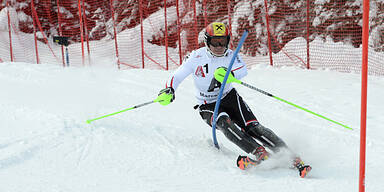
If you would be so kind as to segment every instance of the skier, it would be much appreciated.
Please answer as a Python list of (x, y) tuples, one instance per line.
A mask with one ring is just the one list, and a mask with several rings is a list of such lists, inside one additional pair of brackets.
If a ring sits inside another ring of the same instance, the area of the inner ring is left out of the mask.
[[(221, 83), (214, 78), (214, 72), (219, 68), (224, 68), (225, 73), (234, 52), (228, 48), (230, 40), (230, 35), (227, 26), (221, 22), (213, 22), (206, 27), (204, 37), (206, 46), (191, 52), (185, 59), (182, 65), (176, 70), (166, 83), (166, 88), (160, 91), (158, 99), (162, 105), (167, 105), (173, 101), (175, 97), (175, 91), (182, 81), (192, 73), (196, 90), (196, 97), (199, 104), (193, 108), (198, 109), (201, 116), (209, 126), (212, 126), (213, 115)], [(262, 161), (267, 159), (269, 155), (264, 146), (276, 153), (283, 149), (289, 149), (284, 141), (277, 136), (273, 131), (261, 125), (249, 107), (231, 84), (226, 84), (222, 96), (217, 118), (217, 129), (223, 132), (226, 137), (244, 151), (255, 156), (255, 160), (245, 156), (239, 156), (237, 162), (239, 168), (244, 169), (251, 164), (258, 164)], [(240, 79), (247, 75), (247, 69), (241, 57), (237, 55), (231, 71), (231, 73), (235, 78)], [(305, 177), (307, 173), (311, 170), (310, 166), (304, 164), (299, 157), (293, 155), (293, 166), (297, 168), (301, 177)]]

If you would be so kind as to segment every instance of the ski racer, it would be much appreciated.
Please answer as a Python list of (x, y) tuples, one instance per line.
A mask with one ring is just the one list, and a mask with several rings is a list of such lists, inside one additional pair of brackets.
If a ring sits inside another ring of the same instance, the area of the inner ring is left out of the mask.
[[(231, 39), (228, 28), (223, 22), (213, 22), (206, 27), (205, 32), (205, 47), (200, 48), (191, 52), (185, 59), (183, 63), (173, 74), (166, 83), (166, 88), (159, 91), (159, 97), (162, 97), (160, 104), (167, 105), (173, 101), (175, 97), (175, 91), (182, 81), (188, 76), (192, 74), (196, 91), (196, 96), (198, 103), (195, 107), (199, 112), (203, 120), (210, 126), (212, 126), (213, 117), (215, 106), (218, 96), (221, 83), (214, 78), (214, 72), (219, 68), (227, 68), (234, 53), (228, 47)], [(258, 164), (262, 161), (267, 159), (269, 155), (265, 147), (276, 153), (283, 149), (289, 150), (285, 142), (280, 138), (271, 130), (263, 126), (257, 119), (243, 99), (231, 84), (226, 84), (222, 96), (217, 118), (217, 128), (231, 141), (247, 153), (254, 155), (254, 159), (247, 156), (239, 156), (237, 160), (237, 166), (242, 169), (252, 164)], [(239, 80), (247, 75), (247, 69), (245, 64), (239, 55), (237, 55), (230, 74)], [(301, 177), (305, 177), (311, 169), (310, 165), (305, 165), (300, 158), (292, 153), (293, 166), (298, 169)]]

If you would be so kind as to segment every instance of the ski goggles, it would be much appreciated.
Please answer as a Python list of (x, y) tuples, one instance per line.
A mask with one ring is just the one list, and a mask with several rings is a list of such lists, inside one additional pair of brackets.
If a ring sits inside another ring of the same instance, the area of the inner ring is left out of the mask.
[(214, 47), (227, 47), (229, 42), (228, 43), (228, 39), (227, 36), (223, 36), (219, 37), (215, 36), (213, 37), (212, 37), (210, 41), (210, 45), (212, 45)]

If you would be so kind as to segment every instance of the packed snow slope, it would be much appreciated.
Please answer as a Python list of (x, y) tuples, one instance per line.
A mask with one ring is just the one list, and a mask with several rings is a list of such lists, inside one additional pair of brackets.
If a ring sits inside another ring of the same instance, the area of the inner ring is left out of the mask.
[[(360, 112), (360, 75), (325, 71), (309, 71), (292, 68), (276, 68), (260, 65), (250, 70), (244, 81), (287, 100), (352, 127), (352, 131), (322, 119), (239, 85), (235, 86), (261, 122), (282, 137), (290, 147), (302, 157), (305, 162), (314, 166), (309, 178), (301, 179), (295, 170), (289, 169), (286, 163), (275, 156), (257, 167), (244, 171), (237, 168), (235, 162), (238, 155), (243, 153), (219, 132), (217, 137), (222, 150), (217, 150), (212, 146), (211, 130), (201, 119), (197, 111), (192, 108), (195, 103), (193, 81), (189, 76), (176, 91), (176, 100), (166, 107), (156, 103), (87, 124), (86, 120), (134, 106), (154, 99), (172, 71), (144, 70), (118, 70), (109, 68), (63, 68), (55, 65), (18, 63), (0, 63), (0, 192), (107, 192), (136, 191), (144, 192), (165, 191), (169, 192), (224, 191), (236, 192), (252, 191), (275, 192), (279, 191), (290, 192), (326, 191), (343, 192), (358, 191)], [(370, 77), (368, 94), (366, 191), (375, 192), (384, 191), (384, 140), (383, 117), (384, 79), (380, 77)]]

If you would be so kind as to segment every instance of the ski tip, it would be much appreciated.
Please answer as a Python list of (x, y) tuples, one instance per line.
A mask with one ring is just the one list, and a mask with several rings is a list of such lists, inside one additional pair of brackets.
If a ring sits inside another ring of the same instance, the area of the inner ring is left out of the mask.
[(304, 168), (300, 170), (299, 174), (301, 178), (303, 178), (307, 177), (308, 173), (312, 170), (312, 167), (308, 165), (307, 165), (303, 167)]
[(237, 159), (237, 168), (238, 166), (241, 170), (245, 170), (248, 166), (252, 165), (256, 165), (257, 163), (257, 162), (247, 156), (243, 156), (239, 155)]
[(244, 160), (248, 157), (239, 155), (237, 159), (237, 167), (241, 169), (241, 170), (245, 170), (245, 169), (247, 166), (246, 160)]

